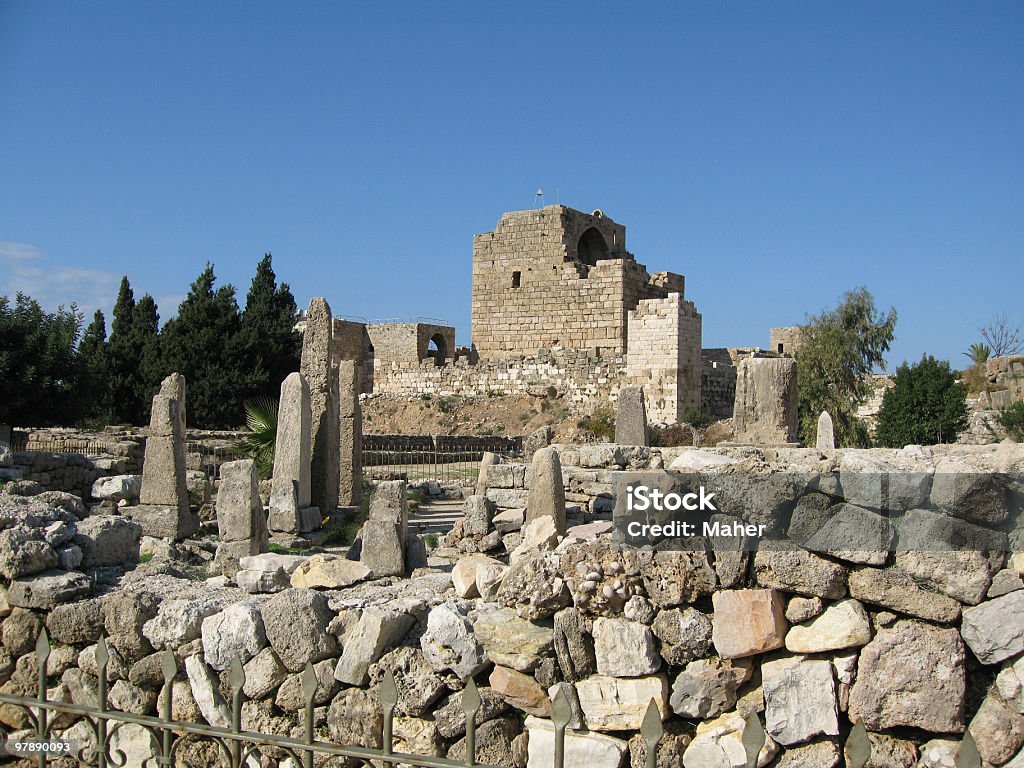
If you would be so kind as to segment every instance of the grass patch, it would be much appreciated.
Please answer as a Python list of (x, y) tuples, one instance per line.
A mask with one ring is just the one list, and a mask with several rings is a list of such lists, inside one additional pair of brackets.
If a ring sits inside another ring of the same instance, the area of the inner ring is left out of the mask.
[(270, 542), (268, 545), (268, 552), (276, 554), (292, 555), (296, 554), (300, 554), (306, 550), (306, 547), (285, 547), (275, 542)]
[(424, 539), (425, 544), (428, 549), (433, 550), (437, 548), (439, 543), (439, 539), (437, 533), (432, 532), (427, 534)]
[(144, 564), (150, 562), (153, 558), (153, 553), (143, 553), (139, 558), (139, 564)]
[(365, 482), (362, 500), (352, 518), (343, 522), (337, 522), (328, 527), (322, 541), (322, 546), (351, 546), (357, 537), (362, 525), (368, 518), (368, 512), (374, 491), (374, 487)]

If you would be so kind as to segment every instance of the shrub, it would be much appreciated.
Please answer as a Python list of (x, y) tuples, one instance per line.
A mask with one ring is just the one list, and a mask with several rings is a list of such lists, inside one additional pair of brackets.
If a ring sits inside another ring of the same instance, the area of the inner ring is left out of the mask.
[(909, 444), (927, 445), (953, 442), (968, 424), (967, 388), (959, 381), (947, 362), (926, 355), (915, 365), (902, 364), (897, 370), (893, 385), (885, 394), (878, 418), (877, 439), (880, 444), (887, 447), (902, 447)]
[(651, 447), (666, 447), (693, 446), (693, 428), (686, 424), (678, 424), (661, 427), (648, 426), (648, 436)]
[(1018, 442), (1024, 442), (1024, 401), (1017, 401), (1000, 412), (997, 417), (997, 421), (1007, 432), (1010, 437)]
[(577, 423), (578, 428), (591, 433), (596, 437), (614, 440), (615, 430), (615, 423), (614, 418), (608, 411), (598, 411), (591, 415), (579, 420)]

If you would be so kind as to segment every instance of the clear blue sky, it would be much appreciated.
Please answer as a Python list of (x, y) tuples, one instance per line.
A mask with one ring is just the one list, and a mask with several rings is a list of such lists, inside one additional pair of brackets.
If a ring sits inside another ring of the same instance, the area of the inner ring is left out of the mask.
[(62, 301), (110, 309), (121, 274), (128, 274), (137, 294), (153, 293), (165, 321), (207, 260), (244, 295), (259, 257), (270, 250), (278, 276), (290, 283), (300, 304), (324, 294), (336, 313), (370, 318), (441, 316), (457, 326), (460, 344), (469, 342), (471, 235), (492, 229), (503, 211), (533, 207), (535, 189), (581, 210), (600, 208), (627, 227), (627, 246), (649, 269), (681, 272), (704, 319), (704, 346), (767, 344), (769, 326), (795, 324), (860, 283), (901, 314), (890, 364), (931, 352), (960, 366), (980, 324), (1000, 310), (1024, 319), (1024, 10), (1022, 2), (677, 3), (467, 2), (61, 2), (0, 0), (0, 294), (23, 288), (51, 307)]

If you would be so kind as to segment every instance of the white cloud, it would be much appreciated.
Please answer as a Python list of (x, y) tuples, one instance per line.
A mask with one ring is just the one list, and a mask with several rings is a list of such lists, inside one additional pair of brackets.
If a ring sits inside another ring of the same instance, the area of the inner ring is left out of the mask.
[(109, 318), (110, 309), (115, 301), (121, 275), (91, 268), (56, 264), (47, 254), (31, 244), (0, 240), (0, 294), (12, 297), (19, 291), (29, 295), (48, 310), (54, 310), (60, 305), (67, 307), (74, 302), (86, 316), (86, 323), (95, 309), (103, 309)]

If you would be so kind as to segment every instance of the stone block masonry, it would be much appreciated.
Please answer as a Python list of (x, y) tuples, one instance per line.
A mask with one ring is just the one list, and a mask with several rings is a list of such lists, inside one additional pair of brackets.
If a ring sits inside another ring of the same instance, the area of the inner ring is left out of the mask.
[(647, 397), (649, 418), (653, 422), (670, 424), (680, 422), (688, 412), (700, 410), (701, 404), (701, 376), (702, 366), (701, 349), (702, 319), (692, 303), (684, 300), (680, 294), (674, 293), (662, 299), (648, 299), (639, 301), (636, 309), (628, 313), (628, 325), (630, 332), (627, 360), (627, 375), (630, 380), (643, 386)]
[(558, 205), (541, 209), (505, 213), (493, 232), (474, 236), (472, 312), (472, 336), (481, 359), (507, 358), (516, 354), (532, 354), (539, 346), (601, 351), (607, 355), (620, 355), (626, 351), (627, 334), (626, 315), (643, 299), (683, 292), (684, 277), (666, 272), (652, 275), (625, 250), (625, 228), (597, 211), (588, 214)]

